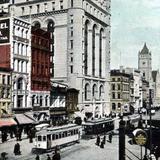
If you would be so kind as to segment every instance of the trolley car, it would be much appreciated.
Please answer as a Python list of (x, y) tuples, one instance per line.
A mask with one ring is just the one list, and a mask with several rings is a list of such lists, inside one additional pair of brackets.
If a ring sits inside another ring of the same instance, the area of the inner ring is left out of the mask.
[(45, 129), (42, 130), (36, 133), (35, 143), (35, 147), (32, 151), (38, 150), (40, 152), (44, 152), (48, 150), (53, 149), (58, 146), (58, 147), (62, 147), (72, 143), (79, 142), (81, 134), (80, 132), (81, 126), (79, 126), (75, 124), (70, 124), (66, 125), (57, 127), (52, 127)]
[(106, 132), (114, 130), (114, 120), (110, 118), (105, 118), (103, 119), (96, 119), (88, 121), (86, 121), (83, 125), (83, 127), (85, 135), (94, 135), (106, 133)]

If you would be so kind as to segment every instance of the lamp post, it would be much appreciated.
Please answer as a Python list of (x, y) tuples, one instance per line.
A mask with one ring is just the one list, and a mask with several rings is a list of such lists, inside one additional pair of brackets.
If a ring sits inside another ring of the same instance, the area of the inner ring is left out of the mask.
[(123, 120), (123, 116), (120, 117), (121, 119), (119, 123), (119, 160), (125, 160), (125, 121)]

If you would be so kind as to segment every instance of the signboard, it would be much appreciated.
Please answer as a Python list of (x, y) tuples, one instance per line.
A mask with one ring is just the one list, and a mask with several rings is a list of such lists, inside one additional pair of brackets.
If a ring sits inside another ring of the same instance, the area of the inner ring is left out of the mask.
[(3, 19), (5, 20), (0, 20), (0, 44), (3, 43), (9, 43), (10, 37), (10, 33), (9, 35), (10, 30), (9, 32), (10, 28), (9, 23), (9, 19)]
[(134, 138), (136, 143), (137, 144), (141, 146), (145, 145), (147, 141), (147, 135), (145, 131), (141, 129), (137, 129), (133, 131)]

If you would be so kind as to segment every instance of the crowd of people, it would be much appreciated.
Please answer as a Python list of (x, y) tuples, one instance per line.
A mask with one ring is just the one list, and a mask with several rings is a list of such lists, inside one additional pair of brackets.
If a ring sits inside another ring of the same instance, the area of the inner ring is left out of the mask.
[[(106, 143), (106, 135), (104, 135), (102, 139), (101, 139), (99, 135), (97, 135), (96, 141), (96, 145), (99, 146), (101, 147), (99, 148), (104, 148), (104, 144)], [(113, 134), (110, 132), (108, 136), (108, 142), (112, 143), (112, 138)]]

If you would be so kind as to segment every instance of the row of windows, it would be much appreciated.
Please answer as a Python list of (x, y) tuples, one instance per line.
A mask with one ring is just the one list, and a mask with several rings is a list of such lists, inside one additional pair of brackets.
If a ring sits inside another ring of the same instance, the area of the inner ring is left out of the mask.
[(119, 92), (117, 93), (112, 93), (112, 99), (121, 99), (121, 93)]
[(22, 77), (20, 78), (15, 82), (14, 83), (14, 90), (25, 90), (26, 89), (26, 85), (24, 79)]
[(48, 82), (44, 82), (36, 81), (32, 80), (31, 86), (32, 90), (38, 90), (43, 91), (47, 90), (47, 92), (50, 88), (49, 81)]
[(3, 86), (0, 90), (0, 98), (11, 98), (11, 92), (9, 88), (3, 88)]
[[(98, 91), (97, 85), (95, 83), (92, 88), (92, 93), (91, 91), (91, 88), (89, 84), (86, 84), (85, 87), (85, 100), (88, 101), (86, 100), (91, 100), (91, 98), (94, 97), (92, 98), (99, 99), (104, 99), (104, 87), (101, 85), (99, 88), (99, 92)], [(91, 96), (91, 92), (92, 94), (92, 97)], [(98, 92), (99, 94), (99, 95), (98, 97)]]
[(28, 73), (28, 69), (29, 69), (28, 65), (28, 61), (21, 60), (15, 59), (14, 60), (14, 65), (13, 63), (14, 71), (18, 72), (27, 73)]
[[(47, 12), (61, 9), (64, 9), (64, 2), (63, 0), (59, 0), (59, 2), (56, 0), (57, 1), (52, 1), (52, 3), (43, 3), (31, 6), (28, 7), (30, 8), (22, 7), (21, 6), (22, 14), (23, 16), (29, 9), (30, 14), (32, 11), (35, 13)], [(71, 7), (73, 7), (73, 0), (71, 0)]]
[(19, 37), (26, 39), (27, 39), (31, 38), (29, 36), (31, 35), (27, 33), (29, 33), (28, 30), (29, 29), (25, 29), (23, 28), (18, 26), (14, 26), (13, 29), (13, 35)]
[(120, 110), (121, 106), (121, 103), (118, 103), (116, 107), (116, 103), (112, 103), (112, 110), (116, 110), (117, 106)]
[(11, 76), (9, 75), (0, 74), (0, 84), (4, 85), (7, 84), (5, 85), (10, 85), (11, 83)]
[(121, 85), (119, 84), (115, 85), (117, 84), (112, 84), (111, 87), (112, 90), (120, 90), (121, 89)]
[(100, 20), (105, 21), (106, 17), (106, 15), (105, 14), (101, 12), (97, 9), (91, 5), (87, 3), (84, 3), (83, 1), (83, 8), (85, 8), (85, 10), (99, 19), (102, 19)]
[(28, 45), (23, 44), (21, 43), (13, 42), (13, 53), (16, 54), (26, 56), (30, 56), (28, 55), (29, 53), (29, 49)]
[(39, 106), (44, 106), (42, 105), (46, 106), (49, 106), (49, 96), (44, 96), (46, 97), (33, 95), (32, 98), (32, 106), (36, 105), (34, 104), (39, 104)]
[(36, 36), (32, 35), (32, 43), (34, 43), (41, 46), (49, 48), (49, 40)]
[(51, 140), (54, 140), (67, 137), (70, 136), (78, 134), (78, 130), (76, 128), (75, 130), (67, 131), (61, 133), (53, 134), (52, 136), (50, 135), (46, 136), (48, 137), (44, 136), (38, 136), (38, 141), (46, 141), (48, 139), (49, 140), (53, 139)]
[[(95, 48), (97, 47), (96, 34), (97, 30), (97, 26), (95, 24), (92, 29), (92, 41), (91, 45), (92, 49), (91, 54), (92, 52), (92, 76), (95, 76), (96, 62), (96, 54), (100, 54), (99, 55), (99, 59), (98, 61), (99, 67), (98, 65), (99, 69), (99, 76), (102, 77), (102, 63), (103, 65), (102, 61), (103, 59), (104, 45), (102, 37), (104, 33), (104, 30), (102, 29), (100, 29), (100, 33), (98, 41), (99, 45), (99, 48)], [(84, 74), (87, 75), (88, 75), (88, 70), (89, 62), (88, 60), (90, 47), (88, 42), (89, 38), (88, 29), (89, 31), (89, 23), (91, 23), (87, 20), (85, 23), (84, 36)], [(98, 49), (98, 53), (97, 52)]]

